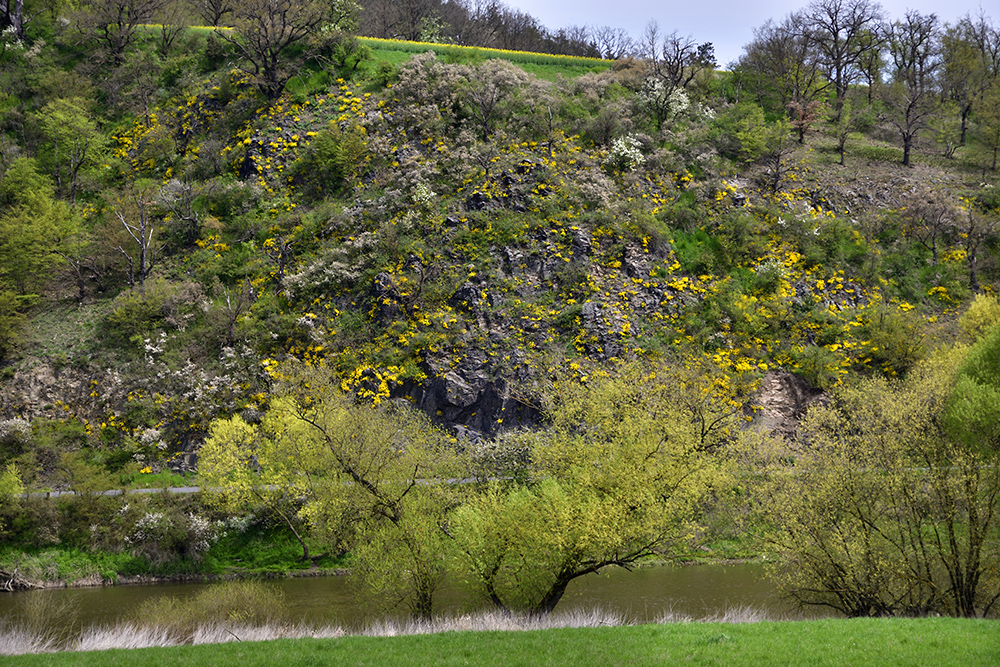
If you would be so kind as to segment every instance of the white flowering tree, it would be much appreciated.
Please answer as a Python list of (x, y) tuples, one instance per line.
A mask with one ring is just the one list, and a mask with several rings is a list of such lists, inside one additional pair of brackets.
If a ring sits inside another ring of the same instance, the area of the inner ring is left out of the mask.
[(643, 165), (645, 161), (641, 148), (641, 143), (633, 134), (628, 134), (612, 141), (605, 164), (612, 169), (624, 172), (633, 171)]

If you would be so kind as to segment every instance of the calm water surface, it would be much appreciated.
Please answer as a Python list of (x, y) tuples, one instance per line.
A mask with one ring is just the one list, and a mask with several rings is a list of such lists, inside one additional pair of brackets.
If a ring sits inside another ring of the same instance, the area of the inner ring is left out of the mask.
[[(750, 607), (763, 610), (776, 617), (802, 617), (801, 613), (784, 602), (764, 576), (764, 566), (755, 563), (733, 565), (661, 566), (637, 569), (631, 572), (611, 567), (601, 574), (584, 577), (572, 582), (557, 610), (600, 608), (620, 613), (631, 622), (653, 621), (668, 612), (702, 619), (735, 607)], [(15, 620), (30, 596), (52, 596), (55, 601), (71, 603), (73, 623), (78, 626), (111, 623), (128, 615), (145, 601), (162, 596), (190, 597), (212, 584), (198, 583), (75, 589), (60, 589), (0, 594), (0, 618)], [(355, 629), (379, 618), (352, 587), (349, 575), (271, 580), (283, 592), (294, 617), (313, 623), (332, 623)], [(446, 589), (441, 596), (440, 612), (453, 613), (464, 612), (459, 591)]]

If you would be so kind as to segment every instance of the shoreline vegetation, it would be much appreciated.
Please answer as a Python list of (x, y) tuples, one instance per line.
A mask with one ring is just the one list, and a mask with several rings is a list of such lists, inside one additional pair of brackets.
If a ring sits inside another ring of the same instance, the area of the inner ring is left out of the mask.
[[(189, 572), (170, 574), (139, 574), (133, 575), (105, 574), (92, 574), (74, 578), (37, 579), (22, 576), (16, 567), (12, 570), (0, 566), (0, 592), (7, 592), (75, 588), (95, 588), (115, 586), (150, 586), (175, 583), (207, 583), (250, 580), (348, 576), (351, 572), (349, 567), (319, 567), (311, 565), (303, 568), (282, 570), (242, 570), (234, 569), (222, 572)], [(706, 565), (736, 565), (766, 561), (764, 556), (741, 558), (701, 556), (697, 558), (691, 556), (672, 559), (664, 558), (655, 558), (633, 564), (632, 569), (655, 567), (694, 567)]]
[(996, 665), (1000, 652), (996, 641), (997, 621), (946, 618), (773, 621), (745, 608), (699, 622), (686, 618), (666, 617), (653, 624), (621, 625), (620, 620), (599, 611), (526, 617), (496, 613), (460, 616), (428, 622), (380, 622), (353, 634), (339, 627), (312, 628), (302, 625), (255, 625), (235, 622), (200, 625), (183, 634), (169, 627), (122, 624), (118, 626), (87, 629), (74, 636), (46, 636), (23, 629), (0, 632), (0, 653), (8, 666), (62, 665), (111, 667), (140, 660), (170, 665), (241, 665), (296, 664), (333, 665), (391, 664), (395, 665), (458, 664), (497, 665), (660, 665), (682, 660), (687, 664), (821, 665), (872, 664), (958, 666)]

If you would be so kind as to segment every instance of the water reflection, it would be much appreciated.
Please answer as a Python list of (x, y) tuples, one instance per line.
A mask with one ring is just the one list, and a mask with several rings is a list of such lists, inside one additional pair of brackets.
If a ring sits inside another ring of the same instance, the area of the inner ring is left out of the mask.
[[(618, 613), (631, 622), (654, 621), (666, 614), (703, 618), (722, 613), (731, 608), (746, 607), (763, 610), (773, 617), (799, 617), (803, 614), (785, 603), (764, 576), (764, 567), (758, 564), (641, 567), (631, 572), (611, 567), (599, 575), (591, 575), (572, 582), (558, 610), (600, 608)], [(0, 595), (0, 618), (16, 620), (28, 596), (53, 596), (52, 602), (72, 602), (73, 610), (65, 619), (76, 626), (111, 623), (127, 616), (145, 601), (163, 596), (190, 597), (212, 584), (199, 583), (76, 589), (59, 589)], [(360, 600), (347, 577), (312, 577), (272, 580), (283, 592), (294, 617), (313, 623), (329, 623), (356, 629), (378, 618), (373, 606)], [(464, 607), (460, 591), (446, 588), (439, 599), (441, 613), (456, 613), (471, 610)], [(399, 616), (405, 615), (405, 610), (397, 610)]]

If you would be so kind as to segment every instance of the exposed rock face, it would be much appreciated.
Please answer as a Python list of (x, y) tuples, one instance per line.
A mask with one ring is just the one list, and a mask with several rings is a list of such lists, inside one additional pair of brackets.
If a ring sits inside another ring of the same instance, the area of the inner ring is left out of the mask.
[(802, 379), (787, 371), (770, 371), (763, 378), (756, 403), (758, 410), (754, 419), (755, 424), (773, 434), (790, 437), (795, 435), (799, 421), (811, 405), (826, 402), (828, 398), (825, 392), (810, 385)]
[(53, 407), (62, 403), (74, 405), (86, 404), (89, 390), (86, 378), (83, 373), (73, 367), (67, 366), (58, 369), (47, 363), (36, 361), (26, 364), (16, 372), (11, 381), (4, 383), (0, 392), (0, 414), (10, 417), (18, 416), (29, 419), (41, 416), (56, 416), (60, 412)]
[(495, 435), (498, 431), (537, 424), (541, 419), (538, 409), (512, 391), (515, 383), (503, 377), (494, 377), (486, 353), (472, 349), (461, 363), (450, 369), (440, 368), (435, 372), (432, 363), (428, 379), (421, 384), (404, 387), (404, 392), (415, 405), (440, 423), (450, 427), (459, 435), (473, 439)]

